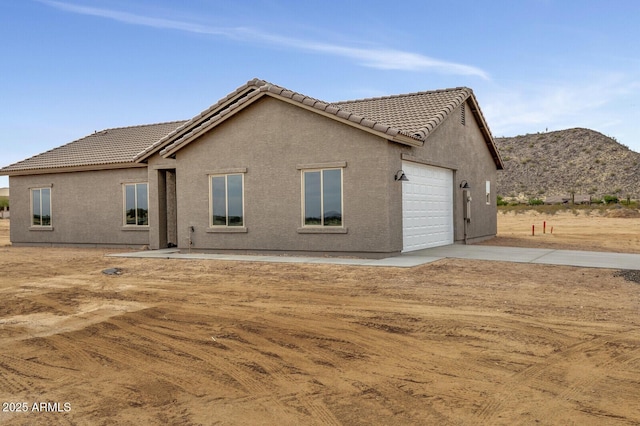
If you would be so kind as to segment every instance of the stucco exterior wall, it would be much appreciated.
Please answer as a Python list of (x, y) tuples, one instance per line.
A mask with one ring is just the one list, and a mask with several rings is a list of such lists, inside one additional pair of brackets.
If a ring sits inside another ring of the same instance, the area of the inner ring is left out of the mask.
[[(390, 253), (399, 251), (402, 247), (398, 243), (398, 220), (392, 216), (392, 205), (401, 194), (401, 185), (393, 180), (393, 162), (389, 161), (389, 142), (317, 114), (272, 98), (264, 98), (176, 153), (176, 178), (179, 248), (188, 249), (191, 236), (192, 248), (198, 250), (248, 250), (355, 253), (366, 252)], [(318, 230), (302, 229), (302, 197), (301, 168), (324, 164), (347, 163), (343, 170), (343, 230), (328, 226)], [(209, 175), (233, 169), (245, 169), (244, 178), (244, 202), (245, 232), (217, 232), (209, 227)]]
[[(96, 171), (19, 176), (10, 176), (12, 217), (10, 231), (12, 243), (16, 245), (59, 245), (122, 246), (141, 247), (149, 244), (148, 227), (132, 229), (123, 226), (123, 183), (147, 182), (147, 167)], [(31, 211), (30, 188), (51, 187), (52, 226), (39, 228), (31, 226)]]
[[(497, 169), (493, 159), (487, 147), (479, 127), (467, 103), (465, 114), (465, 124), (462, 124), (460, 107), (451, 113), (448, 119), (437, 128), (427, 139), (422, 147), (395, 147), (401, 154), (392, 156), (399, 159), (404, 154), (425, 164), (448, 168), (454, 170), (454, 241), (459, 242), (464, 240), (463, 195), (459, 185), (464, 179), (469, 183), (472, 198), (471, 213), (472, 217), (467, 230), (468, 242), (480, 241), (495, 236), (497, 232), (496, 181)], [(486, 201), (486, 180), (490, 181), (490, 187), (491, 191), (489, 205)], [(393, 204), (398, 209), (395, 213), (401, 215), (401, 205)], [(401, 161), (397, 159), (399, 168)]]

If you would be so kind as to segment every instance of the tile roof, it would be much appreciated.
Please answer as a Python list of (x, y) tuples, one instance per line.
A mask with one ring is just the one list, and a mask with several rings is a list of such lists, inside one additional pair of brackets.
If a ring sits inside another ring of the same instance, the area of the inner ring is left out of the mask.
[(184, 123), (186, 121), (176, 121), (172, 122), (108, 129), (99, 131), (64, 145), (0, 169), (0, 173), (5, 173), (74, 167), (108, 165), (123, 163), (133, 163), (137, 154)]
[(447, 117), (451, 113), (467, 100), (471, 112), (474, 116), (483, 135), (487, 146), (498, 169), (503, 169), (503, 163), (485, 119), (478, 105), (472, 89), (464, 87), (454, 88), (405, 94), (374, 98), (339, 102), (332, 104), (337, 107), (377, 122), (382, 122), (394, 128), (402, 129), (403, 133), (424, 141)]
[(252, 79), (190, 120), (104, 130), (85, 137), (63, 146), (0, 169), (0, 173), (7, 173), (69, 167), (92, 166), (123, 163), (142, 162), (158, 151), (163, 155), (169, 156), (230, 116), (264, 96), (271, 96), (326, 115), (397, 142), (420, 147), (427, 138), (459, 105), (468, 100), (498, 168), (502, 169), (502, 163), (490, 132), (471, 89), (464, 87), (375, 98), (330, 103), (315, 99), (259, 79)]
[(385, 123), (393, 128), (402, 129), (401, 132), (418, 139), (423, 140), (454, 110), (464, 102), (472, 93), (471, 89), (462, 87), (450, 89), (414, 93), (367, 99), (338, 102), (331, 105), (379, 123)]

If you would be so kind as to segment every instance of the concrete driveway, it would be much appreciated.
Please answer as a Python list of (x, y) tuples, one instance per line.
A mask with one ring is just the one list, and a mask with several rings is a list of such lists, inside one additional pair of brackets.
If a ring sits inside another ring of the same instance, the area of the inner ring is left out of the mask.
[(402, 254), (407, 257), (434, 257), (500, 261), (556, 265), (602, 268), (640, 270), (640, 254), (635, 254), (565, 250), (505, 247), (494, 246), (472, 245), (453, 244), (444, 246), (421, 250)]
[(634, 254), (545, 249), (453, 244), (444, 246), (404, 253), (399, 256), (381, 259), (282, 256), (266, 255), (246, 255), (195, 253), (182, 253), (175, 249), (158, 250), (107, 255), (114, 257), (162, 258), (183, 259), (199, 259), (296, 263), (333, 264), (367, 266), (412, 267), (436, 261), (445, 258), (452, 258), (541, 264), (618, 269), (640, 270), (640, 254)]

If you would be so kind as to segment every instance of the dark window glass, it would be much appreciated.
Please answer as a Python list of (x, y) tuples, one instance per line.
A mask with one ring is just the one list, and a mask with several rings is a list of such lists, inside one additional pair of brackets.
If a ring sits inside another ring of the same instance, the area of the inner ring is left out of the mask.
[(51, 226), (51, 201), (50, 194), (51, 188), (44, 188), (40, 190), (41, 196), (41, 222), (42, 226)]
[(129, 184), (125, 185), (125, 224), (129, 225), (148, 226), (148, 186), (145, 182), (138, 184)]
[(147, 188), (147, 184), (136, 184), (136, 197), (137, 203), (136, 207), (137, 217), (137, 225), (148, 225), (148, 200), (147, 195), (148, 193)]
[(227, 226), (226, 199), (226, 181), (225, 176), (212, 177), (212, 226)]
[(136, 225), (136, 196), (135, 185), (125, 185), (125, 201), (126, 223), (128, 225)]
[(41, 188), (39, 189), (32, 189), (31, 194), (32, 222), (32, 226), (51, 226), (51, 188)]
[(323, 170), (323, 217), (325, 226), (342, 226), (342, 212), (341, 175), (341, 171), (339, 168), (334, 170)]
[(41, 198), (41, 194), (40, 189), (33, 189), (32, 192), (32, 224), (35, 226), (41, 226), (41, 204), (40, 206)]
[(228, 226), (243, 226), (243, 186), (242, 188), (243, 179), (242, 175), (227, 175), (228, 211)]
[(244, 226), (243, 207), (243, 175), (239, 174), (230, 175), (216, 176), (211, 177), (211, 184), (212, 222), (212, 226)]
[(320, 171), (304, 172), (304, 225), (313, 226), (342, 226), (342, 169), (330, 169)]
[(318, 171), (314, 172), (304, 172), (304, 225), (322, 225), (322, 210), (321, 187), (321, 173)]

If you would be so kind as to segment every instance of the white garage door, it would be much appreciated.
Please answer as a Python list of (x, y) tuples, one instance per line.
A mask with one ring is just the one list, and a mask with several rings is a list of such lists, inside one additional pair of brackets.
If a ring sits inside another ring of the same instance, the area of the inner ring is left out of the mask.
[(403, 210), (403, 252), (411, 251), (453, 243), (453, 174), (452, 170), (409, 162), (403, 162), (402, 167), (409, 180), (402, 182)]

